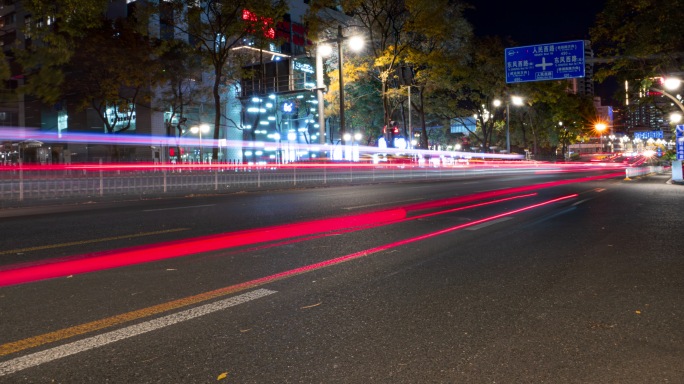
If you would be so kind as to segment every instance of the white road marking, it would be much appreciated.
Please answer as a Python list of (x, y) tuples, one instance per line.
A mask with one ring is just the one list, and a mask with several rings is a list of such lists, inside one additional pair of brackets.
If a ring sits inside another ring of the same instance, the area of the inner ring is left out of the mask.
[(591, 198), (587, 198), (576, 202), (572, 204), (573, 208), (575, 206), (577, 206), (581, 204), (591, 200), (594, 199), (593, 197)]
[(189, 209), (194, 208), (215, 206), (215, 204), (209, 204), (205, 205), (198, 205), (190, 206), (172, 207), (166, 208), (152, 209), (142, 210), (145, 212), (163, 211), (168, 210)]
[(413, 198), (415, 199), (411, 199), (399, 201), (392, 201), (370, 204), (358, 206), (348, 207), (344, 207), (341, 209), (347, 210), (351, 210), (376, 206), (385, 205), (397, 204), (402, 203), (415, 201), (424, 200), (424, 198)]
[(46, 350), (19, 357), (0, 363), (0, 377), (79, 353), (104, 346), (111, 343), (126, 339), (169, 326), (219, 311), (256, 299), (276, 293), (276, 291), (264, 289), (259, 289), (247, 293), (169, 315), (98, 335)]
[(513, 217), (503, 217), (498, 219), (490, 221), (477, 225), (471, 227), (465, 228), (466, 230), (473, 231), (481, 229), (495, 224), (513, 219)]

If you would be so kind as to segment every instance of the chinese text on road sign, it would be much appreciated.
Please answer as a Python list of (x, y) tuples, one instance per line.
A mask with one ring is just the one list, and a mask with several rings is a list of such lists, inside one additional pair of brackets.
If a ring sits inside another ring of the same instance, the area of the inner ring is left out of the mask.
[(578, 78), (585, 77), (585, 61), (584, 40), (557, 43), (543, 44), (510, 48), (505, 49), (506, 82), (511, 83)]

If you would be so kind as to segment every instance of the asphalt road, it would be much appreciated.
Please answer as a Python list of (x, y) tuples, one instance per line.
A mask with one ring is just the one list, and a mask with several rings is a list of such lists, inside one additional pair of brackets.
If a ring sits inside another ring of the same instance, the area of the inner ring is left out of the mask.
[(172, 199), (157, 199), (30, 208), (0, 212), (0, 383), (364, 383), (625, 383), (684, 382), (684, 267), (681, 213), (684, 209), (684, 186), (667, 184), (667, 174), (626, 181), (620, 177), (591, 179), (577, 174), (539, 174), (421, 183), (404, 183), (292, 190)]

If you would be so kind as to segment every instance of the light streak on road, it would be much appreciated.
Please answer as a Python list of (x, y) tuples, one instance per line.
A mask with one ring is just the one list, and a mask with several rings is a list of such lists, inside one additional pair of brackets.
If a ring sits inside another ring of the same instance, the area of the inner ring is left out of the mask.
[(50, 260), (43, 264), (23, 266), (19, 265), (10, 266), (0, 272), (0, 287), (41, 280), (128, 266), (195, 254), (263, 243), (312, 234), (387, 222), (392, 222), (405, 217), (407, 213), (402, 209), (392, 209), (369, 213), (274, 226), (174, 241), (151, 245), (140, 246), (114, 251), (107, 251), (89, 254), (88, 257), (72, 257)]
[[(269, 283), (347, 262), (410, 244), (422, 241), (456, 231), (507, 218), (520, 213), (567, 200), (577, 198), (579, 194), (570, 194), (487, 217), (426, 234), (389, 243), (346, 255), (288, 270), (190, 297), (177, 300), (68, 328), (29, 338), (0, 345), (0, 356), (4, 356), (47, 344), (57, 342), (80, 335), (100, 330), (172, 310), (195, 304), (215, 298), (242, 291), (259, 287)], [(10, 373), (36, 365), (37, 361), (43, 363), (52, 352), (37, 353), (0, 363), (0, 375)], [(68, 344), (62, 347), (57, 347), (47, 351), (60, 350), (65, 347), (67, 352), (73, 349), (74, 353), (94, 348), (85, 346), (89, 346), (99, 337), (107, 337), (111, 332), (106, 334)], [(173, 314), (163, 318), (173, 317)]]
[[(92, 239), (60, 243), (14, 249), (0, 251), (0, 255), (9, 254), (15, 254), (36, 251), (60, 248), (88, 244), (134, 238), (155, 235), (172, 233), (189, 230), (186, 228), (175, 228), (164, 230), (138, 233)], [(0, 272), (4, 268), (0, 265)]]
[(26, 283), (42, 280), (129, 266), (202, 253), (277, 241), (315, 234), (355, 228), (356, 230), (381, 225), (389, 225), (404, 220), (411, 212), (467, 203), (511, 194), (535, 191), (556, 186), (615, 177), (614, 175), (601, 175), (576, 179), (552, 182), (480, 193), (435, 201), (404, 206), (399, 208), (346, 216), (234, 232), (129, 248), (121, 250), (94, 253), (84, 257), (71, 256), (67, 258), (47, 260), (44, 264), (20, 265), (7, 266), (0, 270), (0, 287)]
[[(55, 278), (116, 268), (209, 252), (296, 238), (329, 232), (342, 233), (363, 230), (384, 225), (388, 225), (490, 205), (521, 198), (531, 197), (537, 194), (527, 194), (418, 215), (408, 218), (405, 209), (393, 209), (336, 218), (319, 220), (208, 236), (129, 248), (125, 249), (64, 257), (45, 261), (11, 265), (0, 268), (0, 287), (20, 284)], [(310, 240), (324, 235), (313, 237), (304, 237), (294, 241), (281, 242), (260, 247), (259, 249)]]
[[(66, 132), (58, 136), (56, 132), (52, 132), (23, 128), (1, 127), (0, 132), (0, 141), (20, 141), (33, 140), (46, 143), (59, 143), (121, 145), (143, 146), (194, 147), (214, 148), (259, 149), (274, 147), (281, 149), (287, 147), (288, 150), (303, 150), (311, 152), (331, 152), (339, 149), (340, 145), (322, 144), (306, 144), (283, 140), (279, 142), (271, 141), (216, 140), (204, 137), (200, 142), (199, 137), (184, 136), (180, 137), (122, 134), (105, 134)], [(461, 157), (483, 159), (522, 160), (525, 156), (514, 154), (502, 154), (444, 151), (412, 149), (381, 148), (355, 145), (354, 150), (358, 149), (359, 153), (370, 153), (400, 155), (416, 155), (428, 157), (440, 156)]]

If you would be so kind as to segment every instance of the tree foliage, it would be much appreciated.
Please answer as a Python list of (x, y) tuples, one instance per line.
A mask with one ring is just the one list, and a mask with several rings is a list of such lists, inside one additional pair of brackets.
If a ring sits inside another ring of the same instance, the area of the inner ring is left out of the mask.
[(64, 68), (71, 60), (77, 48), (78, 39), (88, 35), (89, 31), (100, 26), (109, 4), (109, 0), (26, 0), (21, 3), (31, 15), (29, 35), (32, 43), (23, 50), (17, 50), (13, 52), (22, 67), (27, 79), (24, 92), (36, 96), (43, 101), (49, 104), (53, 104), (59, 101), (63, 95), (62, 88), (65, 79)]
[[(380, 91), (380, 85), (377, 78), (371, 72), (369, 66), (365, 65), (363, 59), (348, 57), (344, 64), (345, 108), (345, 119), (349, 131), (362, 133), (367, 143), (374, 141), (381, 133), (379, 129), (383, 124), (383, 117)], [(339, 117), (339, 73), (339, 68), (328, 72), (328, 92), (324, 95), (326, 103), (325, 115)]]
[(504, 49), (503, 42), (497, 38), (474, 38), (464, 55), (465, 59), (456, 64), (454, 69), (450, 71), (444, 79), (445, 86), (433, 93), (430, 97), (445, 100), (442, 104), (436, 104), (434, 111), (447, 121), (454, 119), (462, 121), (465, 117), (475, 116), (477, 121), (477, 129), (469, 131), (474, 145), (486, 152), (497, 140), (495, 133), (500, 129), (503, 113), (501, 109), (494, 109), (494, 100), (498, 99), (502, 101), (511, 92), (507, 90), (502, 72), (503, 54)]
[(467, 50), (472, 39), (472, 28), (462, 15), (466, 5), (457, 2), (446, 0), (425, 1), (421, 0), (413, 0), (407, 3), (409, 10), (414, 16), (411, 20), (408, 35), (409, 46), (404, 57), (404, 64), (409, 68), (410, 78), (403, 81), (417, 90), (417, 97), (413, 98), (409, 109), (417, 111), (421, 125), (420, 144), (421, 148), (428, 148), (427, 115), (432, 110), (438, 108), (435, 103), (442, 104), (441, 100), (425, 96), (444, 88), (448, 81), (456, 76), (464, 63), (467, 56)]
[[(215, 114), (213, 138), (218, 141), (223, 117), (223, 96), (228, 86), (242, 79), (242, 68), (246, 61), (245, 51), (236, 51), (235, 48), (246, 44), (258, 50), (266, 48), (272, 41), (270, 30), (281, 20), (288, 9), (287, 4), (284, 0), (210, 0), (197, 2), (193, 0), (173, 0), (163, 5), (170, 5), (173, 11), (174, 19), (164, 21), (182, 34), (187, 36), (204, 64), (209, 65), (212, 70), (213, 80), (212, 92)], [(214, 146), (212, 154), (213, 159), (218, 159), (218, 146)]]
[(154, 55), (154, 43), (142, 35), (126, 20), (102, 18), (100, 28), (91, 28), (87, 35), (77, 39), (75, 52), (71, 61), (64, 67), (66, 80), (62, 88), (65, 95), (75, 103), (78, 109), (83, 110), (93, 108), (103, 122), (106, 132), (111, 133), (125, 132), (131, 128), (131, 124), (137, 105), (150, 105), (152, 85), (158, 82), (162, 73), (161, 63)]
[(560, 145), (563, 155), (567, 149), (567, 146), (575, 141), (577, 137), (581, 137), (592, 129), (597, 119), (596, 110), (590, 96), (582, 96), (569, 92), (567, 81), (545, 81), (521, 84), (518, 91), (525, 96), (526, 103), (525, 107), (512, 109), (511, 115), (513, 119), (518, 145), (524, 149), (528, 149), (533, 155), (553, 155), (552, 151)]
[(668, 0), (608, 0), (604, 9), (597, 17), (595, 25), (590, 32), (593, 45), (599, 57), (609, 60), (609, 64), (596, 73), (596, 80), (603, 80), (610, 76), (628, 80), (639, 79), (682, 72), (684, 68), (684, 23), (684, 9), (680, 2)]
[(362, 30), (367, 43), (368, 64), (372, 66), (380, 85), (380, 95), (383, 107), (383, 125), (388, 125), (392, 117), (392, 113), (396, 106), (392, 104), (388, 91), (395, 83), (394, 73), (400, 65), (402, 56), (408, 48), (406, 37), (408, 26), (408, 20), (411, 16), (406, 4), (406, 0), (342, 0), (341, 5), (345, 12), (354, 15), (354, 21)]

